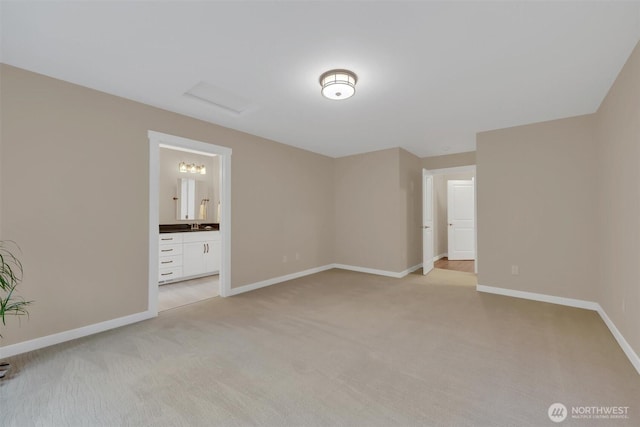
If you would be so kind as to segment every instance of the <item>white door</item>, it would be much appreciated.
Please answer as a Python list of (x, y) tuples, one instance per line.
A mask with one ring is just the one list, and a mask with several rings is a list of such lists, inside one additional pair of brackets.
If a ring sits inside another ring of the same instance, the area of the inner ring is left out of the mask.
[(448, 185), (448, 260), (471, 260), (475, 259), (475, 223), (474, 180), (449, 180)]
[(423, 201), (422, 205), (423, 215), (423, 237), (423, 275), (428, 273), (434, 268), (434, 218), (433, 189), (433, 176), (425, 169), (423, 169), (423, 177), (422, 181), (423, 193)]

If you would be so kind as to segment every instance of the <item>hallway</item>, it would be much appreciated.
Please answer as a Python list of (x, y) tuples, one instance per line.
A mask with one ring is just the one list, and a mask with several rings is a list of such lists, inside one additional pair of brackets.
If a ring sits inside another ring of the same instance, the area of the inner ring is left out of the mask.
[(450, 261), (446, 256), (434, 262), (434, 267), (442, 269), (460, 271), (465, 272), (474, 273), (474, 260), (454, 260)]

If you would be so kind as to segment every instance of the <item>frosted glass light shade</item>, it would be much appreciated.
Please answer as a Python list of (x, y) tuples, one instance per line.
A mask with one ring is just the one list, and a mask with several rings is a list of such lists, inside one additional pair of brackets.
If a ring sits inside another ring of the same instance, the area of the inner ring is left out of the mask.
[(320, 83), (322, 87), (321, 94), (329, 99), (336, 100), (341, 100), (349, 98), (355, 94), (355, 86), (357, 82), (357, 76), (353, 72), (346, 70), (333, 70), (323, 73), (320, 77)]

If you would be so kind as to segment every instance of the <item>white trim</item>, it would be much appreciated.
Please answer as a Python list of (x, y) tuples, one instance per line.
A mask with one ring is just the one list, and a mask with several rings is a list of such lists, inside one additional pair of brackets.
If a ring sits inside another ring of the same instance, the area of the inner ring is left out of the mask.
[(598, 307), (597, 312), (605, 323), (625, 354), (628, 358), (638, 373), (640, 375), (640, 357), (632, 348), (620, 332), (601, 306), (597, 303)]
[(355, 266), (340, 264), (334, 264), (333, 267), (339, 269), (371, 274), (389, 277), (396, 278), (402, 278), (402, 273), (395, 272), (382, 270), (363, 267)]
[(477, 236), (478, 230), (478, 225), (477, 220), (478, 216), (477, 201), (478, 203), (477, 181), (477, 177), (475, 173), (472, 178), (474, 191), (474, 272), (477, 276), (478, 272), (478, 240)]
[(445, 253), (438, 255), (434, 257), (434, 262), (439, 260), (445, 257), (448, 257), (448, 253), (445, 252)]
[(333, 269), (341, 269), (378, 275), (397, 278), (401, 278), (417, 270), (422, 267), (422, 264), (415, 265), (404, 271), (399, 273), (388, 271), (365, 268), (340, 264), (329, 264), (324, 266), (314, 268), (298, 272), (261, 281), (235, 288), (231, 288), (229, 295), (230, 296), (236, 295), (276, 284), (328, 270)]
[(277, 277), (230, 289), (228, 296), (236, 295), (272, 285), (279, 283), (314, 274), (334, 268), (334, 265), (331, 264), (314, 268), (286, 275)]
[(632, 348), (601, 306), (601, 305), (595, 302), (554, 296), (543, 294), (486, 286), (478, 284), (475, 289), (480, 292), (488, 293), (506, 296), (550, 303), (596, 311), (604, 322), (635, 369), (640, 375), (640, 357)]
[(149, 275), (148, 310), (157, 314), (158, 284), (158, 246), (159, 212), (158, 194), (159, 190), (159, 147), (169, 148), (207, 155), (215, 154), (220, 157), (220, 191), (221, 215), (223, 219), (220, 224), (221, 252), (221, 262), (219, 286), (219, 294), (223, 297), (228, 296), (231, 288), (231, 161), (232, 150), (230, 148), (149, 130), (148, 134), (149, 142), (149, 261)]
[(422, 267), (422, 264), (418, 264), (413, 266), (408, 269), (401, 272), (397, 272), (381, 270), (363, 267), (340, 264), (333, 264), (333, 268), (335, 268), (353, 271), (371, 274), (389, 277), (396, 278), (401, 278)]
[(149, 310), (147, 311), (138, 313), (70, 330), (26, 341), (11, 345), (0, 347), (0, 358), (10, 357), (16, 355), (43, 348), (68, 341), (87, 336), (146, 320), (157, 316), (157, 314)]
[(429, 170), (430, 173), (435, 175), (450, 174), (455, 174), (460, 173), (471, 172), (476, 173), (476, 165), (469, 165), (465, 166), (462, 166), (447, 168)]
[(229, 149), (227, 154), (220, 156), (221, 162), (220, 161), (221, 195), (220, 199), (221, 203), (221, 217), (223, 220), (220, 224), (220, 230), (225, 232), (221, 236), (221, 265), (219, 273), (220, 283), (219, 290), (222, 297), (228, 297), (231, 287), (231, 225), (232, 221), (231, 212), (231, 150)]
[(598, 304), (594, 302), (583, 300), (561, 297), (523, 291), (481, 285), (477, 283), (476, 290), (480, 292), (488, 293), (525, 299), (556, 304), (573, 307), (593, 310), (597, 310)]
[(423, 263), (419, 263), (407, 269), (400, 273), (403, 275), (400, 277), (404, 277), (409, 274), (410, 274), (419, 269), (423, 267)]
[[(232, 149), (227, 147), (211, 144), (204, 142), (182, 137), (149, 130), (148, 133), (148, 137), (150, 140), (159, 141), (169, 148), (179, 147), (181, 151), (185, 151), (197, 154), (205, 154), (232, 155)], [(216, 149), (212, 151), (212, 147)]]
[(157, 284), (159, 259), (159, 244), (157, 236), (159, 229), (159, 151), (160, 145), (159, 141), (155, 141), (150, 138), (149, 161), (149, 230), (148, 287), (148, 310), (157, 316), (158, 310), (158, 286)]

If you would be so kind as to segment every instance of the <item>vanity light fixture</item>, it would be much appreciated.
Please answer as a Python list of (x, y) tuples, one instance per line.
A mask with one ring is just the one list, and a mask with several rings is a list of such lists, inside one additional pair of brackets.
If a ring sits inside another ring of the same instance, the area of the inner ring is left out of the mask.
[(355, 86), (357, 82), (357, 75), (351, 71), (343, 69), (335, 69), (326, 72), (321, 75), (319, 80), (322, 87), (321, 92), (324, 97), (333, 100), (341, 100), (349, 98), (355, 94)]
[(197, 165), (193, 163), (188, 164), (184, 162), (180, 162), (179, 165), (179, 171), (183, 173), (188, 173), (186, 172), (195, 173), (202, 174), (202, 175), (206, 174), (206, 169), (205, 165)]

